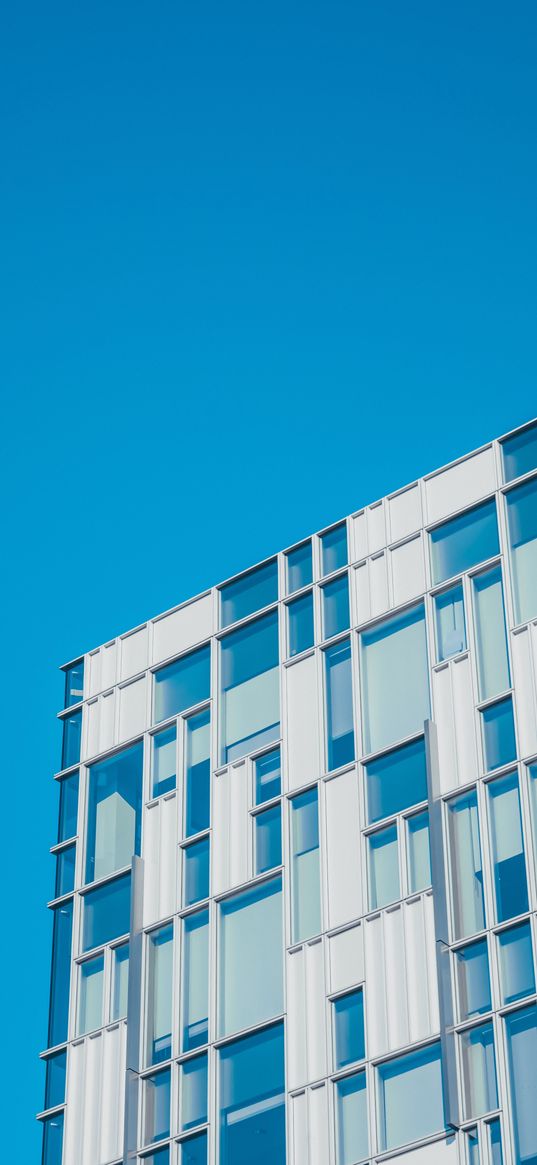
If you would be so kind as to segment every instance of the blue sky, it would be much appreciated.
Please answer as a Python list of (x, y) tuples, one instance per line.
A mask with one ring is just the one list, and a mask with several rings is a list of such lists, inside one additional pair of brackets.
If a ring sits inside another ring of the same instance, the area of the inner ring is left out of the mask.
[(8, 1111), (23, 1136), (18, 1162), (38, 1161), (39, 1131), (32, 1118), (42, 1102), (42, 1075), (36, 1052), (45, 1044), (50, 932), (44, 902), (50, 897), (57, 794), (49, 776), (59, 765), (60, 663), (537, 413), (537, 152), (537, 10), (534, 3), (464, 0), (441, 6), (426, 0), (230, 3), (71, 3), (22, 0), (4, 11), (0, 55), (2, 137), (0, 359), (3, 399), (1, 472), (4, 502), (4, 888), (10, 946), (2, 965), (4, 1047), (9, 1060)]

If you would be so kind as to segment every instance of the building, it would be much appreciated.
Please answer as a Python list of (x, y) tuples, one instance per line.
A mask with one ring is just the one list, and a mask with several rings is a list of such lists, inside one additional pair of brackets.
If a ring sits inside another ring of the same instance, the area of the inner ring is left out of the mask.
[(537, 885), (537, 428), (536, 421), (362, 510), (231, 580), (66, 665), (59, 811), (50, 1008), (44, 1112), (44, 1165), (283, 1165), (338, 1165), (395, 1160), (400, 1165), (529, 1165), (537, 1163), (537, 1000), (535, 970)]

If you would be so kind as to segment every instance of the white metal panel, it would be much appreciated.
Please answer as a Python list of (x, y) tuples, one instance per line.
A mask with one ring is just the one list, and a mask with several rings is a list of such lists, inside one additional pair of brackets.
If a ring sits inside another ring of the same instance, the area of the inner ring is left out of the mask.
[(306, 1089), (290, 1098), (291, 1138), (291, 1160), (290, 1165), (309, 1165), (308, 1128), (308, 1101)]
[(384, 504), (382, 501), (367, 508), (368, 545), (370, 555), (386, 546), (386, 534), (384, 510)]
[(463, 784), (474, 780), (478, 771), (478, 755), (476, 725), (472, 676), (469, 656), (461, 656), (452, 662), (451, 667), (454, 710), (455, 739), (458, 773), (458, 783)]
[(317, 656), (311, 655), (284, 669), (287, 737), (287, 789), (291, 790), (316, 779), (320, 771), (320, 740), (317, 683)]
[(103, 1032), (102, 1095), (100, 1126), (100, 1151), (98, 1159), (99, 1164), (115, 1160), (121, 1156), (123, 1149), (123, 1136), (125, 1080), (126, 1023), (122, 1023)]
[(405, 953), (405, 938), (402, 907), (398, 906), (384, 912), (384, 953), (387, 990), (388, 1034), (388, 1049), (392, 1050), (406, 1045), (409, 1041), (409, 1032), (407, 994), (407, 974)]
[(357, 924), (328, 937), (327, 941), (328, 945), (329, 989), (330, 993), (340, 992), (363, 980), (364, 974), (363, 925)]
[(385, 552), (374, 557), (369, 560), (370, 594), (370, 603), (371, 617), (375, 617), (385, 612), (389, 606), (387, 567), (387, 557)]
[(144, 926), (148, 926), (173, 913), (177, 907), (177, 872), (178, 850), (177, 844), (178, 820), (176, 795), (174, 794), (144, 807), (143, 840), (144, 872), (144, 905), (143, 910)]
[(363, 511), (353, 517), (351, 523), (351, 549), (352, 561), (357, 561), (367, 556), (368, 552), (367, 531), (367, 527), (365, 511)]
[(307, 1009), (308, 1067), (308, 1077), (310, 1081), (322, 1078), (327, 1073), (327, 1044), (325, 998), (326, 992), (324, 958), (324, 944), (320, 939), (306, 944), (306, 987)]
[(207, 594), (153, 622), (153, 637), (152, 660), (153, 665), (185, 651), (208, 638), (213, 633), (212, 616), (212, 595)]
[(72, 1046), (69, 1052), (66, 1097), (64, 1165), (104, 1165), (122, 1154), (125, 1075), (126, 1026), (123, 1022), (113, 1028), (88, 1037)]
[(383, 1156), (383, 1161), (397, 1160), (397, 1165), (458, 1165), (457, 1146), (455, 1137), (449, 1137), (446, 1139), (440, 1140), (431, 1144), (425, 1145), (420, 1148), (412, 1149), (402, 1155), (400, 1151), (392, 1156)]
[(409, 1022), (409, 1042), (415, 1042), (428, 1037), (431, 1033), (427, 947), (427, 939), (424, 915), (425, 899), (421, 897), (405, 903), (404, 911), (408, 1004)]
[(85, 1072), (84, 1121), (84, 1131), (82, 1165), (100, 1165), (99, 1158), (99, 1130), (101, 1114), (101, 1104), (103, 1045), (102, 1032), (97, 1035), (88, 1037), (85, 1042), (86, 1064)]
[(116, 743), (115, 728), (115, 720), (116, 688), (100, 697), (100, 730), (99, 751), (102, 752), (110, 748)]
[(420, 488), (418, 483), (389, 498), (388, 502), (389, 510), (389, 519), (390, 541), (395, 542), (420, 529), (423, 523), (422, 518)]
[(147, 674), (138, 679), (118, 689), (120, 706), (119, 721), (119, 742), (124, 741), (143, 732), (147, 726)]
[(103, 690), (113, 686), (116, 682), (117, 662), (117, 653), (116, 642), (115, 640), (101, 648), (101, 685)]
[(120, 682), (145, 670), (148, 665), (148, 629), (147, 625), (121, 638), (120, 643), (121, 658), (120, 667)]
[(423, 896), (423, 902), (425, 933), (425, 944), (427, 967), (429, 1011), (429, 1022), (431, 1035), (440, 1031), (439, 997), (436, 955), (436, 940), (433, 897), (432, 891)]
[(308, 1089), (309, 1131), (309, 1154), (308, 1165), (326, 1165), (329, 1160), (329, 1136), (328, 1113), (328, 1089), (326, 1083)]
[(248, 877), (248, 772), (246, 763), (242, 762), (235, 766), (231, 766), (217, 776), (214, 783), (212, 847), (213, 894), (219, 894), (246, 881)]
[(101, 675), (101, 650), (97, 649), (88, 656), (88, 665), (89, 671), (88, 682), (88, 696), (93, 696), (102, 690)]
[(359, 839), (360, 835), (360, 822), (358, 780), (356, 770), (352, 769), (324, 783), (327, 863), (328, 877), (328, 926), (333, 928), (362, 915), (361, 871)]
[(83, 1117), (85, 1106), (85, 1041), (70, 1045), (68, 1057), (66, 1087), (66, 1100), (67, 1104), (65, 1118), (63, 1165), (81, 1165), (83, 1158), (83, 1138), (84, 1134)]
[(387, 986), (385, 974), (386, 964), (383, 936), (382, 917), (380, 914), (366, 920), (364, 924), (365, 961), (366, 975), (366, 1021), (369, 1056), (374, 1057), (383, 1053), (388, 1048)]
[(83, 757), (89, 757), (94, 756), (99, 752), (100, 742), (100, 704), (99, 699), (95, 699), (87, 704), (84, 712), (85, 728), (85, 746), (83, 752)]
[(408, 600), (421, 595), (426, 590), (425, 567), (422, 537), (419, 535), (392, 549), (390, 553), (391, 559), (393, 590), (393, 601), (395, 606), (401, 605)]
[(441, 789), (444, 793), (458, 784), (457, 773), (457, 759), (455, 741), (455, 729), (451, 672), (450, 664), (445, 664), (432, 672), (434, 715), (437, 731), (439, 773)]
[(531, 626), (527, 626), (511, 634), (512, 655), (516, 700), (520, 756), (524, 758), (534, 755), (537, 751), (537, 681), (534, 651), (536, 643), (532, 643)]
[(286, 987), (287, 1009), (287, 1071), (288, 1089), (298, 1088), (305, 1083), (308, 1077), (306, 1032), (307, 1020), (304, 964), (305, 958), (304, 947), (288, 952), (286, 962), (287, 980)]
[(371, 616), (370, 590), (369, 583), (369, 562), (363, 562), (351, 572), (351, 577), (354, 588), (356, 619), (358, 625), (367, 622)]
[(494, 491), (496, 487), (496, 475), (493, 448), (489, 447), (426, 479), (425, 484), (427, 503), (427, 521), (431, 523), (441, 519), (459, 509), (463, 509)]

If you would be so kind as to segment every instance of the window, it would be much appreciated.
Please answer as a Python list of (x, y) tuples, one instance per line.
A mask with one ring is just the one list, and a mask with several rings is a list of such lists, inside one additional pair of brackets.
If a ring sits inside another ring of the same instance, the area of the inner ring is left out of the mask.
[(485, 767), (485, 771), (489, 772), (516, 759), (516, 744), (512, 700), (511, 696), (486, 707), (481, 711)]
[(187, 907), (210, 896), (209, 895), (210, 863), (210, 845), (209, 836), (206, 836), (184, 848), (183, 852), (184, 862), (183, 906)]
[(63, 718), (62, 723), (63, 734), (62, 743), (62, 770), (79, 763), (80, 759), (82, 719), (82, 709)]
[(428, 671), (424, 606), (420, 604), (410, 610), (385, 621), (361, 635), (362, 703), (364, 746), (366, 753), (378, 751), (403, 738), (422, 731), (424, 722), (430, 715)]
[(129, 943), (125, 943), (113, 949), (112, 955), (113, 959), (112, 972), (112, 988), (110, 1022), (114, 1022), (127, 1016), (128, 990), (129, 950)]
[(536, 863), (537, 861), (537, 762), (528, 766), (527, 770), (529, 782), (530, 805), (531, 809), (533, 833), (533, 845)]
[(350, 621), (348, 575), (344, 574), (321, 588), (322, 602), (322, 616), (323, 638), (328, 639), (349, 628)]
[(169, 1165), (170, 1159), (170, 1153), (169, 1146), (164, 1146), (163, 1148), (159, 1149), (152, 1153), (143, 1155), (140, 1159), (143, 1165)]
[(535, 1102), (535, 1066), (537, 1062), (537, 1007), (533, 1005), (509, 1014), (505, 1019), (512, 1106), (512, 1128), (514, 1137), (515, 1165), (533, 1165), (537, 1156), (537, 1106)]
[(303, 587), (309, 585), (312, 581), (312, 553), (311, 540), (309, 540), (292, 550), (286, 555), (287, 572), (287, 593), (292, 594)]
[(147, 1061), (151, 1065), (167, 1060), (172, 1054), (172, 995), (173, 973), (173, 925), (169, 924), (149, 934), (147, 942)]
[(484, 929), (485, 923), (482, 868), (476, 790), (447, 802), (449, 847), (451, 870), (451, 884), (454, 938), (463, 938)]
[(64, 669), (65, 679), (65, 684), (64, 707), (67, 708), (79, 703), (83, 698), (84, 674), (84, 660), (82, 659), (77, 662)]
[(67, 1053), (65, 1049), (47, 1058), (46, 1063), (46, 1075), (44, 1110), (53, 1108), (64, 1103), (65, 1098)]
[(537, 424), (534, 423), (522, 431), (511, 436), (501, 443), (503, 459), (504, 477), (506, 483), (537, 468)]
[(458, 583), (435, 597), (435, 603), (437, 646), (437, 658), (439, 662), (465, 650), (467, 645), (462, 584)]
[(513, 773), (488, 784), (492, 856), (497, 918), (500, 923), (528, 911), (528, 897), (517, 773)]
[(327, 575), (346, 565), (348, 560), (346, 523), (343, 522), (321, 536), (321, 544), (322, 576)]
[(426, 810), (418, 814), (413, 815), (407, 819), (407, 847), (408, 869), (408, 892), (412, 894), (420, 892), (431, 885), (431, 869), (429, 831), (429, 816)]
[(292, 657), (311, 647), (314, 641), (313, 594), (311, 591), (300, 596), (287, 604), (288, 636), (288, 655)]
[(334, 1070), (336, 1071), (365, 1058), (365, 1038), (363, 990), (359, 989), (339, 997), (332, 1002), (333, 1029), (333, 1044)]
[(497, 937), (499, 952), (501, 995), (503, 1004), (510, 1004), (522, 998), (526, 995), (533, 994), (536, 990), (532, 948), (531, 927), (529, 922), (525, 922), (499, 933)]
[(430, 532), (430, 543), (433, 581), (433, 585), (438, 585), (447, 579), (464, 572), (483, 561), (496, 556), (500, 552), (495, 501), (491, 499), (443, 523)]
[(157, 723), (182, 713), (191, 707), (209, 699), (210, 695), (210, 643), (183, 656), (154, 673), (154, 718)]
[(390, 816), (427, 799), (427, 779), (425, 745), (424, 738), (422, 737), (369, 762), (366, 766), (366, 778), (368, 813), (368, 822), (373, 823), (383, 818)]
[(169, 1137), (170, 1132), (170, 1108), (171, 1074), (170, 1067), (147, 1077), (143, 1080), (144, 1098), (144, 1144), (150, 1144)]
[(207, 1134), (205, 1131), (181, 1141), (179, 1148), (179, 1157), (180, 1165), (207, 1165)]
[(282, 1023), (245, 1036), (221, 1048), (219, 1054), (219, 1165), (236, 1165), (240, 1162), (254, 1162), (258, 1165), (286, 1165), (285, 1116), (284, 1036)]
[(74, 844), (56, 853), (55, 898), (73, 892), (75, 883), (75, 869), (76, 847)]
[(43, 1146), (42, 1165), (61, 1165), (63, 1149), (63, 1140), (64, 1112), (61, 1111), (43, 1121)]
[(79, 774), (77, 770), (69, 776), (62, 779), (59, 783), (60, 789), (58, 835), (58, 844), (76, 836), (77, 832), (78, 798)]
[(254, 1025), (283, 1012), (283, 948), (282, 881), (280, 876), (241, 892), (220, 903), (219, 934), (219, 1008), (218, 1025), (219, 1035), (224, 1036)]
[(379, 1140), (381, 1150), (393, 1149), (441, 1131), (444, 1127), (444, 1117), (440, 1044), (434, 1044), (423, 1049), (401, 1056), (378, 1067), (379, 1093)]
[(53, 909), (53, 931), (50, 998), (48, 1038), (49, 1048), (66, 1041), (68, 1034), (69, 992), (70, 983), (73, 901), (71, 898)]
[(104, 955), (99, 955), (84, 962), (79, 965), (79, 987), (77, 1033), (78, 1037), (101, 1027), (103, 1023), (103, 992), (104, 970)]
[(280, 749), (276, 748), (256, 759), (254, 764), (255, 780), (255, 804), (260, 805), (281, 794), (281, 764)]
[(206, 709), (185, 720), (186, 739), (185, 806), (185, 836), (189, 836), (208, 828), (210, 824), (210, 710)]
[(230, 624), (246, 617), (277, 601), (278, 597), (278, 581), (277, 558), (228, 583), (220, 589), (221, 628)]
[(491, 1165), (503, 1165), (503, 1161), (500, 1118), (496, 1118), (488, 1123), (490, 1158)]
[(130, 926), (130, 913), (131, 879), (130, 874), (126, 874), (86, 893), (83, 898), (83, 950), (87, 951), (95, 947), (104, 945), (129, 932)]
[(233, 760), (277, 739), (280, 733), (278, 615), (277, 610), (227, 635), (220, 643), (221, 681), (221, 724), (222, 758), (224, 762)]
[(369, 1156), (368, 1115), (367, 1104), (366, 1075), (363, 1071), (337, 1080), (335, 1086), (337, 1157), (337, 1165), (352, 1165)]
[(475, 1127), (465, 1131), (464, 1138), (466, 1144), (467, 1154), (465, 1158), (467, 1161), (468, 1165), (481, 1165), (481, 1157), (480, 1155), (478, 1129)]
[(259, 875), (281, 865), (282, 861), (281, 818), (281, 806), (279, 803), (254, 816), (255, 843), (254, 847), (255, 853), (255, 874)]
[(493, 1026), (491, 1022), (462, 1032), (459, 1036), (462, 1066), (465, 1119), (478, 1117), (498, 1107), (498, 1101), (494, 1049)]
[(354, 760), (353, 696), (352, 689), (351, 648), (349, 639), (344, 640), (324, 650), (326, 686), (327, 765), (329, 772)]
[(132, 855), (140, 853), (143, 764), (143, 743), (141, 742), (105, 760), (91, 766), (89, 770), (88, 813), (86, 861), (86, 882), (104, 877), (132, 863)]
[(459, 1015), (461, 1020), (472, 1018), (485, 1013), (492, 1007), (487, 942), (486, 938), (456, 950), (455, 955), (458, 987)]
[(524, 623), (537, 616), (537, 587), (535, 581), (537, 574), (537, 478), (512, 489), (506, 496), (509, 541), (510, 545), (513, 594), (516, 623)]
[(292, 910), (292, 943), (300, 942), (320, 932), (321, 927), (320, 876), (318, 802), (318, 791), (316, 786), (290, 800), (291, 819), (291, 870)]
[(509, 688), (511, 683), (508, 658), (501, 567), (497, 566), (473, 578), (474, 606), (477, 646), (477, 656), (480, 699), (486, 700)]
[(391, 902), (400, 898), (399, 864), (398, 856), (397, 827), (395, 824), (369, 835), (370, 910), (379, 909)]
[(183, 941), (181, 965), (182, 979), (182, 1050), (187, 1052), (207, 1043), (208, 1036), (209, 958), (209, 913), (207, 909), (188, 916), (183, 922)]
[(181, 1098), (180, 1125), (181, 1131), (185, 1131), (207, 1122), (208, 1061), (207, 1052), (201, 1055), (192, 1057), (181, 1064), (181, 1077), (180, 1094)]
[(177, 751), (176, 728), (175, 725), (156, 734), (152, 737), (152, 797), (155, 798), (160, 796), (176, 787), (176, 771), (177, 767), (176, 758)]

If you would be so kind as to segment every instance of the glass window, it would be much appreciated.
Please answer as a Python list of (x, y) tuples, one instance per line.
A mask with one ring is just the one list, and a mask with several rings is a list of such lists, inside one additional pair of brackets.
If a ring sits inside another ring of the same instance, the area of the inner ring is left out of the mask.
[(488, 1123), (490, 1155), (490, 1161), (491, 1165), (503, 1165), (503, 1160), (500, 1118), (496, 1118)]
[(516, 744), (512, 700), (510, 696), (486, 708), (481, 712), (485, 766), (485, 771), (489, 772), (516, 759)]
[(347, 540), (347, 534), (346, 523), (343, 522), (321, 536), (321, 544), (322, 576), (327, 575), (346, 565), (348, 561)]
[(350, 623), (348, 576), (344, 574), (321, 588), (322, 600), (322, 614), (323, 638), (328, 639), (347, 629)]
[(156, 734), (152, 737), (152, 797), (158, 797), (176, 787), (176, 771), (177, 767), (176, 758), (177, 753), (176, 726), (174, 725)]
[(497, 917), (499, 923), (528, 911), (528, 897), (517, 773), (512, 773), (488, 785), (492, 855)]
[(401, 739), (423, 730), (424, 722), (430, 714), (428, 670), (424, 606), (420, 604), (410, 610), (387, 620), (361, 635), (362, 705), (364, 748), (367, 753), (380, 750)]
[(147, 1062), (152, 1065), (166, 1060), (171, 1056), (172, 1046), (171, 1030), (172, 1026), (173, 953), (173, 925), (169, 924), (149, 934), (147, 942)]
[(83, 951), (104, 945), (129, 932), (130, 922), (131, 877), (130, 873), (98, 887), (84, 895), (83, 904)]
[(259, 805), (281, 794), (281, 762), (280, 751), (279, 747), (255, 759), (255, 804)]
[(207, 1119), (208, 1062), (207, 1052), (184, 1061), (181, 1065), (181, 1110), (180, 1125), (181, 1131), (186, 1131), (198, 1125), (206, 1123)]
[(206, 909), (184, 918), (183, 925), (183, 944), (181, 964), (182, 980), (182, 1050), (187, 1052), (207, 1043), (208, 1037), (209, 957), (209, 913)]
[(529, 921), (503, 931), (497, 936), (499, 949), (500, 977), (502, 1000), (502, 1004), (510, 1004), (536, 991), (532, 948), (531, 927)]
[(510, 679), (501, 569), (499, 565), (478, 575), (473, 579), (474, 607), (477, 644), (477, 654), (480, 700), (486, 700), (510, 688)]
[(219, 1165), (236, 1165), (240, 1162), (249, 1163), (255, 1161), (256, 1165), (286, 1165), (285, 1112), (284, 1035), (282, 1023), (245, 1036), (221, 1048), (219, 1054), (219, 1086), (220, 1107), (219, 1116)]
[(364, 1005), (362, 988), (339, 997), (332, 1002), (334, 1049), (334, 1070), (336, 1071), (365, 1058)]
[(101, 1027), (103, 1023), (103, 991), (104, 969), (104, 955), (99, 955), (79, 965), (79, 987), (77, 1033), (79, 1036)]
[(429, 832), (429, 816), (426, 810), (407, 819), (408, 888), (408, 892), (412, 894), (420, 892), (431, 885), (431, 870)]
[(164, 1139), (170, 1135), (170, 1102), (171, 1072), (168, 1068), (144, 1079), (143, 1083), (144, 1091), (144, 1144), (150, 1144)]
[(192, 1137), (182, 1140), (179, 1146), (179, 1155), (180, 1165), (207, 1165), (207, 1133), (204, 1131)]
[(67, 708), (78, 703), (83, 700), (84, 672), (84, 660), (82, 659), (64, 669), (65, 679), (65, 686), (64, 707)]
[(462, 584), (458, 583), (441, 594), (435, 597), (436, 629), (437, 639), (437, 658), (440, 662), (466, 649), (467, 645)]
[(440, 1044), (434, 1044), (421, 1050), (407, 1054), (378, 1067), (379, 1091), (379, 1138), (381, 1150), (393, 1149), (441, 1131), (444, 1127), (444, 1117)]
[(67, 1053), (65, 1049), (47, 1058), (46, 1063), (46, 1072), (45, 1101), (44, 1106), (45, 1110), (55, 1107), (64, 1103), (65, 1098)]
[(370, 910), (379, 909), (391, 902), (400, 898), (399, 868), (398, 859), (397, 828), (395, 824), (372, 834), (369, 839)]
[(169, 1165), (170, 1158), (169, 1155), (169, 1146), (164, 1146), (163, 1148), (159, 1149), (152, 1153), (143, 1155), (140, 1160), (145, 1165)]
[(504, 480), (508, 482), (537, 468), (537, 423), (534, 423), (521, 432), (515, 434), (501, 443), (504, 473)]
[(363, 1071), (338, 1080), (335, 1085), (337, 1152), (337, 1165), (352, 1165), (369, 1156), (368, 1115), (367, 1104), (366, 1075)]
[(310, 591), (287, 604), (288, 634), (288, 653), (291, 658), (313, 646), (314, 637), (313, 593)]
[(278, 579), (277, 558), (228, 583), (220, 589), (221, 628), (230, 624), (246, 617), (277, 601), (278, 597)]
[(485, 925), (482, 867), (476, 791), (464, 794), (448, 803), (448, 830), (451, 867), (451, 884), (454, 938), (463, 938), (483, 929)]
[(79, 772), (77, 771), (69, 776), (64, 778), (59, 782), (60, 788), (58, 835), (58, 843), (68, 840), (77, 834)]
[(479, 1145), (479, 1140), (477, 1128), (466, 1130), (464, 1137), (467, 1153), (465, 1159), (469, 1165), (481, 1165), (481, 1159)]
[(291, 819), (292, 903), (292, 942), (300, 942), (321, 932), (320, 871), (318, 801), (318, 791), (316, 786), (290, 800)]
[(113, 949), (112, 982), (112, 989), (110, 1021), (114, 1022), (127, 1016), (128, 990), (129, 950), (129, 943), (125, 943)]
[(277, 739), (280, 733), (278, 614), (274, 611), (226, 636), (220, 643), (221, 681), (221, 721), (222, 761), (231, 761)]
[(76, 845), (72, 845), (56, 853), (55, 898), (73, 892), (75, 883), (75, 869), (76, 849)]
[(210, 824), (210, 710), (206, 709), (185, 720), (186, 738), (185, 812), (185, 836), (189, 836), (208, 828)]
[(105, 760), (91, 766), (89, 772), (88, 813), (86, 863), (86, 882), (104, 877), (132, 863), (132, 855), (140, 853), (143, 764), (143, 741)]
[(537, 587), (535, 581), (537, 577), (537, 478), (515, 488), (506, 495), (509, 540), (510, 544), (513, 592), (516, 623), (523, 623), (537, 616)]
[(256, 815), (254, 819), (255, 837), (255, 874), (259, 875), (281, 865), (282, 861), (281, 818), (281, 805), (277, 804)]
[(485, 1013), (492, 1008), (488, 955), (487, 940), (483, 939), (455, 951), (455, 955), (458, 985), (459, 1009), (459, 1016), (462, 1020), (471, 1018)]
[(220, 903), (219, 950), (219, 1008), (218, 1025), (219, 1035), (223, 1036), (252, 1026), (283, 1012), (283, 950), (282, 883), (280, 876), (241, 892)]
[(494, 1049), (493, 1026), (490, 1022), (461, 1033), (460, 1042), (462, 1066), (465, 1118), (475, 1118), (498, 1107), (498, 1101)]
[(292, 550), (286, 555), (287, 570), (287, 593), (291, 594), (303, 587), (309, 585), (312, 581), (312, 553), (311, 540), (309, 540)]
[(528, 766), (527, 770), (529, 782), (530, 805), (531, 809), (533, 832), (533, 845), (536, 862), (537, 860), (537, 763)]
[(206, 836), (184, 848), (184, 863), (183, 906), (187, 907), (210, 896), (209, 895), (210, 863), (210, 843), (209, 836)]
[(385, 817), (393, 815), (415, 804), (427, 800), (427, 779), (425, 745), (424, 738), (422, 737), (369, 762), (366, 766), (366, 778), (368, 813), (368, 822), (373, 823)]
[(81, 736), (82, 720), (82, 711), (81, 709), (76, 712), (63, 718), (62, 723), (63, 732), (62, 745), (62, 770), (79, 763), (80, 759)]
[(73, 902), (72, 898), (53, 909), (53, 931), (48, 1042), (50, 1048), (67, 1041), (68, 1031), (69, 998), (70, 982)]
[(433, 585), (438, 585), (447, 579), (464, 572), (483, 561), (498, 555), (500, 551), (495, 500), (491, 499), (443, 523), (430, 532), (430, 542), (432, 566)]
[(515, 1146), (515, 1165), (533, 1165), (537, 1157), (537, 1106), (535, 1102), (535, 1066), (537, 1062), (537, 1007), (533, 1005), (509, 1014), (505, 1019), (506, 1029), (512, 1105), (512, 1124)]
[(326, 721), (327, 743), (327, 765), (329, 772), (354, 760), (354, 745), (353, 708), (351, 653), (350, 641), (347, 639), (328, 648), (324, 652), (326, 674)]
[(184, 712), (189, 708), (210, 698), (210, 643), (178, 659), (154, 673), (154, 720), (159, 722)]
[(63, 1149), (63, 1140), (64, 1112), (61, 1111), (43, 1121), (43, 1146), (42, 1165), (61, 1165)]

